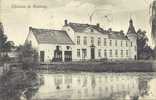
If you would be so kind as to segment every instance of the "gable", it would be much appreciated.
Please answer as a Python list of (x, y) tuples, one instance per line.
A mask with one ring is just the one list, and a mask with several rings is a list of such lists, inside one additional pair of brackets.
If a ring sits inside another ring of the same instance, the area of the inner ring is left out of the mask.
[(33, 31), (29, 31), (28, 35), (25, 42), (27, 43), (31, 43), (32, 47), (34, 48), (38, 48), (38, 42), (36, 38), (32, 32)]

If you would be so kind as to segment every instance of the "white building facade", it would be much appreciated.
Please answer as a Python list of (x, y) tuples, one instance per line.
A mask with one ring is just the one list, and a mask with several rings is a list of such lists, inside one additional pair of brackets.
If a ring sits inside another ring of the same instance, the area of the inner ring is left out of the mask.
[(65, 23), (62, 29), (63, 30), (54, 30), (44, 29), (30, 28), (29, 31), (26, 41), (31, 43), (34, 48), (36, 48), (39, 54), (40, 60), (41, 62), (62, 61), (70, 61), (91, 60), (103, 59), (114, 60), (122, 60), (137, 59), (137, 37), (134, 26), (133, 27), (133, 22), (131, 19), (129, 23), (129, 28), (126, 36), (123, 32), (124, 31), (112, 31), (111, 29), (107, 30), (102, 29), (99, 24), (95, 25), (84, 24), (76, 23), (70, 23), (66, 20), (65, 19)]

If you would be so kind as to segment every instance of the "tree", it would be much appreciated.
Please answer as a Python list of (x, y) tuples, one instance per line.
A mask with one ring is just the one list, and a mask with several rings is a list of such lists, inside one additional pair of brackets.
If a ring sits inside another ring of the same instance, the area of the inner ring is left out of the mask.
[(150, 13), (150, 17), (151, 29), (151, 38), (154, 46), (156, 46), (156, 0), (153, 0), (150, 5), (150, 11), (149, 9)]
[(156, 45), (155, 48), (153, 50), (153, 57), (156, 61)]
[(38, 66), (38, 62), (39, 64), (38, 59), (38, 54), (36, 50), (31, 47), (33, 46), (29, 43), (25, 43), (24, 45), (20, 46), (19, 46), (17, 50), (19, 54), (18, 55), (19, 62), (22, 63), (23, 69), (29, 69), (27, 70), (32, 69), (37, 66)]
[(14, 47), (14, 43), (11, 41), (7, 41), (7, 37), (4, 33), (4, 29), (2, 24), (0, 21), (0, 55), (1, 59), (6, 58), (4, 57), (8, 56), (8, 52)]
[(137, 45), (138, 59), (150, 59), (152, 56), (153, 51), (150, 46), (149, 46), (147, 42), (148, 42), (148, 39), (146, 35), (146, 31), (142, 31), (140, 28), (137, 32)]
[(22, 96), (24, 100), (31, 100), (32, 98), (38, 90), (40, 86), (44, 84), (43, 79), (43, 78), (38, 76), (34, 71), (26, 71), (22, 70), (20, 71), (15, 71), (17, 72), (11, 71), (10, 71), (6, 73), (1, 76), (0, 77), (0, 100), (21, 100), (21, 98)]

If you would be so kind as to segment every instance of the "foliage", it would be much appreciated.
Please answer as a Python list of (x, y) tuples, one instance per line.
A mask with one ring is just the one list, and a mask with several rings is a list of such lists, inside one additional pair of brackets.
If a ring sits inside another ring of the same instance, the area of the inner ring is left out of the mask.
[(12, 51), (10, 50), (14, 47), (14, 43), (12, 41), (8, 41), (7, 38), (7, 37), (4, 33), (4, 29), (2, 24), (0, 21), (0, 56), (1, 60), (5, 61), (4, 60), (3, 58), (6, 58), (8, 54), (9, 51)]
[(32, 45), (28, 43), (24, 44), (23, 46), (19, 46), (17, 50), (18, 54), (18, 58), (20, 63), (22, 63), (23, 67), (23, 69), (31, 69), (37, 66), (38, 66), (39, 62), (38, 61), (38, 54), (36, 50), (32, 48)]
[(153, 51), (149, 45), (147, 44), (148, 40), (147, 36), (146, 35), (146, 31), (142, 31), (140, 28), (137, 32), (137, 45), (138, 59), (145, 59), (143, 60), (148, 59), (150, 59), (152, 57)]
[(156, 61), (156, 45), (155, 48), (153, 50), (153, 57)]
[(26, 71), (20, 70), (22, 71), (15, 71), (17, 72), (9, 71), (9, 72), (5, 74), (0, 77), (0, 100), (21, 100), (21, 98), (22, 96), (26, 98), (26, 100), (31, 100), (32, 96), (37, 92), (39, 88), (42, 84), (40, 81), (42, 80), (35, 72), (31, 71)]

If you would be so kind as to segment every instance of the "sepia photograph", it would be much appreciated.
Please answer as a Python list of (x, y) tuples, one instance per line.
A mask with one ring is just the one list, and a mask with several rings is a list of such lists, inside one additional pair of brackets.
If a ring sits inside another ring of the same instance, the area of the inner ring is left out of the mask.
[(0, 0), (0, 100), (156, 100), (156, 0)]

